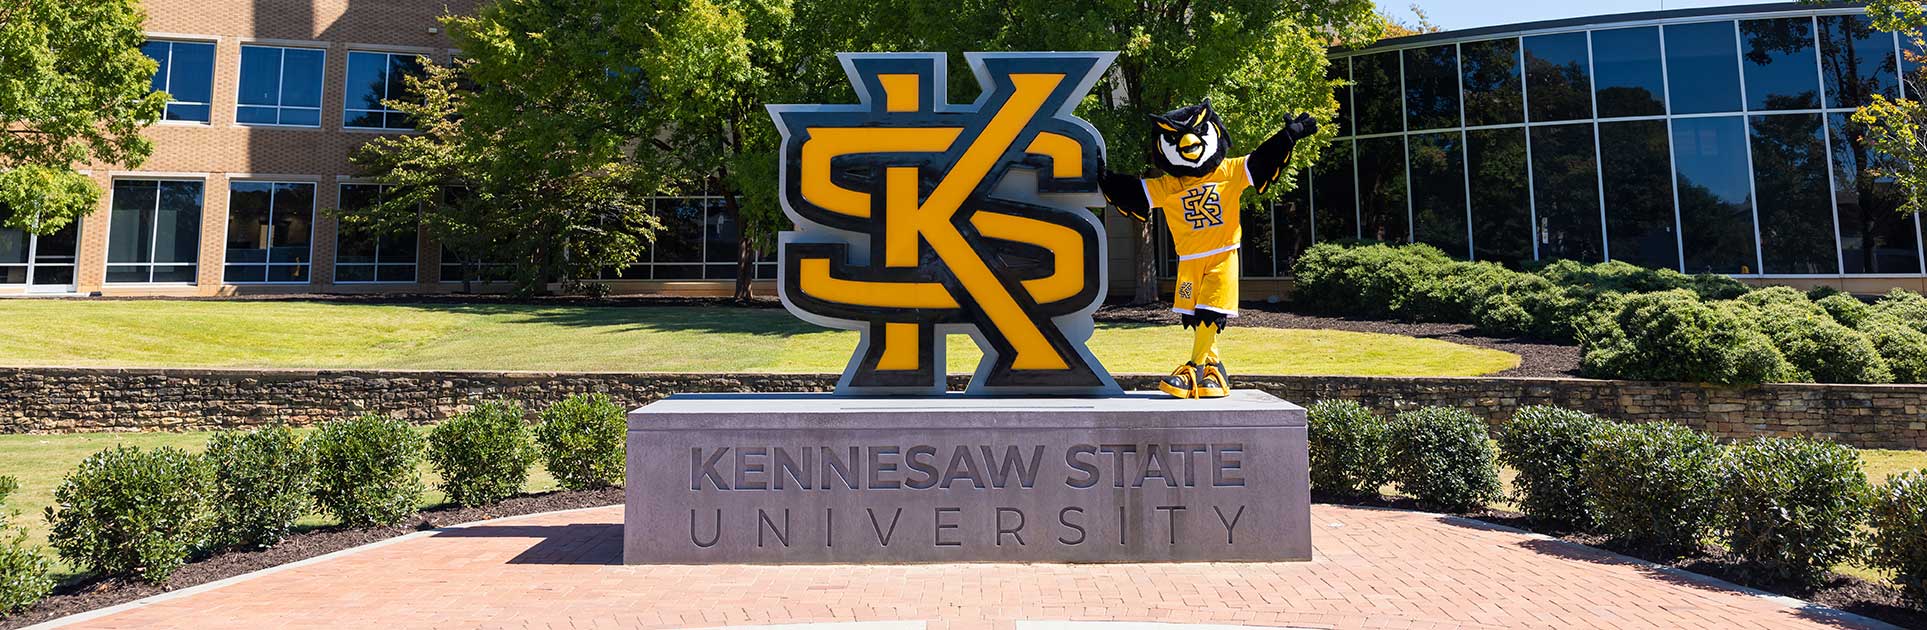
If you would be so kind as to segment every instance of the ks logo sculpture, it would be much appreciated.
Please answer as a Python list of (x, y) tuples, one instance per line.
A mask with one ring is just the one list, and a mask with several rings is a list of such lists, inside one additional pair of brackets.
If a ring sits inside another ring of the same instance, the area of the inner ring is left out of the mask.
[(773, 105), (768, 108), (783, 136), (781, 184), (783, 208), (798, 228), (780, 236), (779, 292), (786, 307), (801, 318), (821, 325), (861, 331), (863, 339), (838, 385), (839, 394), (936, 394), (945, 391), (945, 337), (970, 334), (985, 353), (969, 386), (969, 393), (1102, 395), (1121, 391), (1085, 346), (1093, 327), (1091, 315), (1105, 295), (1106, 250), (1101, 222), (1088, 208), (1104, 205), (1098, 186), (1106, 146), (1097, 131), (1071, 113), (1109, 66), (1115, 53), (967, 53), (984, 95), (968, 106), (948, 103), (944, 55), (881, 53), (839, 55), (860, 100), (856, 105)]

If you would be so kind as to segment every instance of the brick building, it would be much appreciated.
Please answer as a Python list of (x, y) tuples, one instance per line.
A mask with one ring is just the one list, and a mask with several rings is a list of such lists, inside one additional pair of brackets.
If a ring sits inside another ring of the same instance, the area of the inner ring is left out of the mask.
[[(1463, 257), (1516, 263), (1559, 257), (1727, 273), (1759, 283), (1830, 284), (1858, 292), (1927, 288), (1922, 222), (1893, 213), (1892, 187), (1853, 168), (1863, 151), (1845, 116), (1870, 93), (1900, 94), (1901, 41), (1870, 28), (1857, 9), (1773, 4), (1605, 16), (1419, 35), (1333, 53), (1332, 76), (1354, 84), (1341, 91), (1340, 137), (1292, 193), (1266, 207), (1245, 209), (1245, 299), (1278, 297), (1296, 256), (1315, 241), (1361, 238), (1429, 242)], [(143, 50), (162, 64), (154, 85), (173, 96), (163, 121), (148, 131), (157, 151), (138, 169), (98, 165), (90, 174), (104, 192), (101, 208), (64, 232), (39, 238), (0, 229), (0, 294), (221, 295), (264, 293), (422, 293), (458, 290), (464, 270), (424, 234), (344, 234), (327, 212), (381, 195), (379, 184), (357, 178), (347, 156), (368, 139), (408, 130), (409, 122), (379, 105), (421, 55), (445, 63), (454, 52), (436, 17), (472, 11), (480, 0), (146, 0), (149, 40)], [(657, 198), (654, 209), (666, 228), (640, 264), (608, 280), (618, 293), (726, 294), (734, 283), (737, 231), (714, 196)], [(1130, 292), (1134, 227), (1113, 213), (1107, 217), (1112, 294)], [(1791, 32), (1806, 42), (1772, 55), (1741, 55), (1762, 32)], [(1162, 276), (1176, 273), (1168, 241), (1155, 253)], [(500, 277), (507, 266), (483, 264), (482, 276)], [(774, 264), (757, 265), (758, 279), (774, 278)], [(1639, 111), (1616, 111), (1631, 94)]]

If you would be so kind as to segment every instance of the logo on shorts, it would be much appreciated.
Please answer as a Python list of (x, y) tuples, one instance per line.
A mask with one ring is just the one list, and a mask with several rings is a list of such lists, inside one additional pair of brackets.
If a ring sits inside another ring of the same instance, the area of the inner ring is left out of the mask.
[(781, 202), (797, 229), (781, 236), (779, 291), (787, 308), (809, 322), (862, 332), (862, 341), (838, 385), (839, 393), (924, 394), (944, 391), (946, 336), (969, 334), (985, 352), (968, 389), (981, 393), (1102, 393), (1118, 391), (1115, 382), (1085, 347), (1093, 327), (1091, 314), (1103, 299), (1106, 255), (1101, 221), (1088, 209), (1104, 205), (1096, 184), (1105, 145), (1099, 133), (1071, 113), (1109, 66), (1115, 53), (972, 53), (965, 55), (984, 90), (974, 105), (949, 103), (943, 54), (849, 53), (838, 55), (861, 102), (853, 105), (773, 105), (768, 108), (782, 136)]
[(1179, 297), (1189, 300), (1193, 298), (1193, 283), (1187, 281), (1180, 283), (1178, 290)]
[(1223, 225), (1223, 215), (1217, 183), (1208, 183), (1187, 191), (1181, 198), (1184, 219), (1190, 223), (1193, 229)]

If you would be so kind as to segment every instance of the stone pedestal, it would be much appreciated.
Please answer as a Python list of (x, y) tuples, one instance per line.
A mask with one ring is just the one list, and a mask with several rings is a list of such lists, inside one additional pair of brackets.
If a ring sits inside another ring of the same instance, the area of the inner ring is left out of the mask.
[(624, 551), (626, 564), (769, 563), (1068, 562), (1283, 561), (1311, 559), (1305, 409), (1259, 391), (1245, 390), (1217, 400), (1176, 400), (1154, 393), (1102, 399), (850, 398), (819, 394), (705, 394), (671, 396), (629, 414)]

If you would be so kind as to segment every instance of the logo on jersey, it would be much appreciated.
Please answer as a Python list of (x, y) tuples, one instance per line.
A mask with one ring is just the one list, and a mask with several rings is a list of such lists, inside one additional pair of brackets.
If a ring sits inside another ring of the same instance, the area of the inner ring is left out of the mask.
[(1219, 183), (1207, 183), (1187, 191), (1180, 199), (1183, 209), (1183, 217), (1195, 230), (1222, 225), (1224, 221), (1222, 208), (1218, 191)]
[(782, 136), (781, 202), (797, 229), (780, 235), (779, 292), (787, 308), (809, 322), (862, 332), (861, 341), (837, 387), (840, 394), (930, 394), (946, 389), (946, 336), (970, 335), (985, 353), (968, 388), (971, 392), (1025, 394), (1118, 392), (1116, 383), (1084, 346), (1093, 329), (1091, 314), (1104, 297), (1106, 256), (1102, 225), (1089, 208), (1104, 205), (1096, 183), (1105, 147), (1101, 135), (1071, 112), (1109, 66), (1115, 53), (972, 53), (965, 55), (984, 90), (974, 105), (955, 105), (948, 101), (945, 57), (939, 53), (839, 54), (861, 103), (852, 105), (773, 105), (768, 108)]

